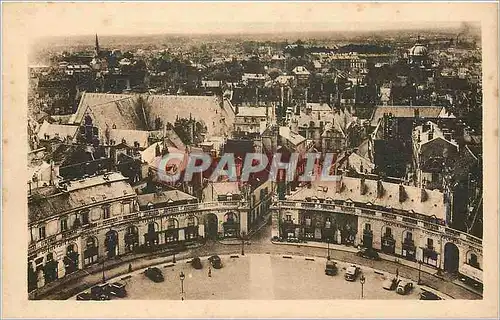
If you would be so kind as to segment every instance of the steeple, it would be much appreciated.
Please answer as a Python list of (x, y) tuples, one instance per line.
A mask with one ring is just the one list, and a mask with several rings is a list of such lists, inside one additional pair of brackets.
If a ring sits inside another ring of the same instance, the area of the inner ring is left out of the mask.
[(98, 36), (96, 33), (95, 38), (95, 56), (98, 57), (100, 53), (99, 43)]

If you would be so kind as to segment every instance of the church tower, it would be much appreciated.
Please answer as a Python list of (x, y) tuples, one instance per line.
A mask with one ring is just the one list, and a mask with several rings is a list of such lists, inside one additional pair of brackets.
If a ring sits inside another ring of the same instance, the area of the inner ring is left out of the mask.
[(96, 33), (95, 38), (95, 57), (99, 57), (100, 53), (99, 43), (98, 36)]

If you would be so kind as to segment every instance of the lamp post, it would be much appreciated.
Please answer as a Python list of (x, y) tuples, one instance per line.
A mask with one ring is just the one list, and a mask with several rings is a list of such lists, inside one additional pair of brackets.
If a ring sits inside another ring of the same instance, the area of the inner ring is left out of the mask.
[(103, 257), (102, 262), (102, 281), (104, 284), (106, 280), (105, 279), (105, 266), (104, 264), (105, 260)]
[(173, 252), (173, 258), (172, 262), (175, 263), (176, 263), (175, 250)]
[(241, 254), (243, 256), (245, 255), (244, 250), (245, 239), (245, 235), (246, 235), (244, 231), (241, 234), (242, 245), (242, 249)]
[(183, 282), (185, 278), (185, 274), (181, 271), (179, 276), (181, 283), (181, 300), (184, 300), (184, 291)]
[(327, 238), (327, 260), (329, 261), (331, 259), (330, 254), (330, 248), (329, 243), (330, 245), (330, 240), (331, 239)]
[(361, 298), (365, 297), (364, 296), (364, 284), (366, 280), (367, 279), (363, 276), (365, 275), (361, 275), (360, 281), (361, 285)]
[(422, 284), (421, 277), (421, 272), (422, 262), (423, 264), (422, 260), (418, 260), (418, 266), (419, 264), (418, 272), (419, 270), (418, 277), (418, 282), (417, 282), (419, 285)]

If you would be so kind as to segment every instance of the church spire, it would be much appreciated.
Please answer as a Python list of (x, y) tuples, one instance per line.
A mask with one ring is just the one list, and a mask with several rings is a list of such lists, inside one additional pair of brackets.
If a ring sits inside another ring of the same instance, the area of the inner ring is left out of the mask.
[(95, 53), (96, 57), (99, 56), (100, 52), (99, 43), (98, 36), (96, 33), (95, 38)]

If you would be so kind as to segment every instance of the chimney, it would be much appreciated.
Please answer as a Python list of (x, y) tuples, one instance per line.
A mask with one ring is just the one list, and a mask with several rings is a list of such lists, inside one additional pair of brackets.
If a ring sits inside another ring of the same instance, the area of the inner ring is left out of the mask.
[(365, 195), (367, 190), (367, 187), (365, 181), (365, 177), (363, 177), (365, 176), (361, 177), (360, 182), (360, 193), (361, 195)]
[(384, 194), (384, 190), (383, 185), (381, 180), (378, 180), (377, 183), (377, 198), (381, 198)]
[(425, 202), (428, 198), (428, 196), (426, 190), (423, 188), (421, 188), (421, 202)]
[(399, 202), (403, 202), (407, 199), (407, 195), (404, 187), (401, 183), (401, 185), (399, 185)]

